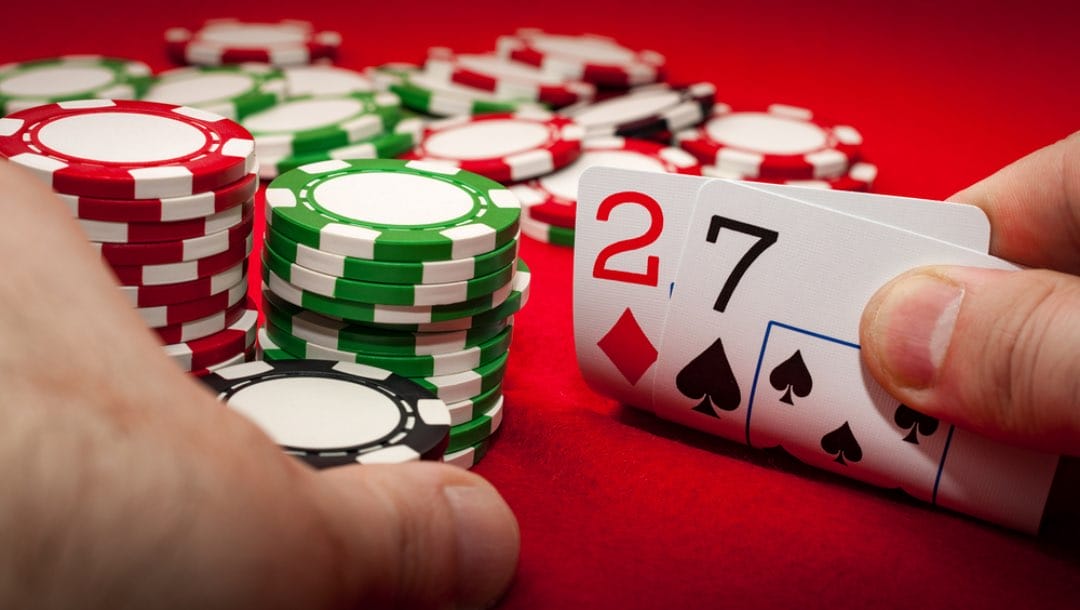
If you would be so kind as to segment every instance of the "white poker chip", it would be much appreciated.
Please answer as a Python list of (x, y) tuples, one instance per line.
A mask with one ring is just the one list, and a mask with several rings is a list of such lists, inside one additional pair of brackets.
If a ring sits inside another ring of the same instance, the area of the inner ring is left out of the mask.
[(441, 460), (448, 441), (450, 417), (445, 403), (414, 382), (385, 370), (353, 363), (311, 360), (284, 360), (255, 362), (219, 369), (201, 379), (227, 407), (249, 418), (288, 453), (319, 469), (351, 464), (400, 463), (422, 459)]
[(184, 67), (165, 71), (156, 75), (153, 83), (142, 99), (199, 108), (235, 120), (275, 105), (285, 96), (286, 81), (280, 71), (266, 64), (247, 63), (235, 65), (208, 67)]
[(317, 64), (315, 65), (289, 67), (284, 69), (285, 87), (285, 93), (288, 98), (294, 98), (314, 96), (327, 96), (342, 95), (376, 91), (375, 84), (364, 74), (344, 68), (328, 65)]
[(146, 64), (136, 61), (92, 55), (70, 55), (60, 57), (5, 64), (0, 67), (0, 116), (37, 106), (63, 101), (97, 98), (102, 99), (132, 99), (141, 97), (150, 81), (151, 70)]

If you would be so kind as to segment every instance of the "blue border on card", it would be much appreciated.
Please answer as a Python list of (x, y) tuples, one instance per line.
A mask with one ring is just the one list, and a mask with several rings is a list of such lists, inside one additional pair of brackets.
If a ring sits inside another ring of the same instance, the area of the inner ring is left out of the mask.
[[(774, 326), (794, 332), (859, 350), (861, 350), (861, 346), (857, 344), (774, 320), (770, 320), (767, 324), (759, 353), (748, 400), (745, 430), (746, 444), (752, 447), (750, 432), (750, 426), (757, 386), (766, 349), (771, 332)], [(931, 504), (936, 505), (939, 486), (955, 429), (955, 426), (950, 425), (949, 430), (939, 463), (931, 498)]]

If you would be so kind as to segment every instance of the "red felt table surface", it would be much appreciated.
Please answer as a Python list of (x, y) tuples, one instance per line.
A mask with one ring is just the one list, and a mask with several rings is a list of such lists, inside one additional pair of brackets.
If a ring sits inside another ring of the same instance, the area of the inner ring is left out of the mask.
[[(1080, 535), (1075, 525), (1057, 525), (1036, 539), (917, 504), (655, 419), (590, 392), (575, 365), (571, 328), (572, 251), (525, 239), (521, 252), (533, 270), (532, 298), (518, 320), (506, 384), (506, 417), (500, 440), (476, 470), (499, 488), (518, 516), (523, 536), (519, 576), (503, 604), (505, 608), (894, 607), (1036, 608), (1075, 607), (1080, 601)], [(1080, 10), (1075, 2), (786, 2), (491, 2), (233, 2), (184, 1), (113, 4), (86, 2), (35, 3), (22, 0), (0, 10), (0, 61), (73, 53), (100, 53), (138, 58), (161, 70), (167, 66), (161, 35), (167, 26), (196, 24), (205, 17), (306, 18), (345, 36), (340, 64), (355, 68), (388, 61), (420, 61), (431, 44), (472, 52), (491, 49), (496, 36), (526, 24), (563, 32), (592, 31), (661, 51), (668, 57), (673, 78), (716, 82), (720, 99), (742, 109), (783, 101), (858, 127), (865, 137), (865, 156), (880, 166), (877, 192), (933, 198), (946, 196), (1020, 156), (1080, 128)]]

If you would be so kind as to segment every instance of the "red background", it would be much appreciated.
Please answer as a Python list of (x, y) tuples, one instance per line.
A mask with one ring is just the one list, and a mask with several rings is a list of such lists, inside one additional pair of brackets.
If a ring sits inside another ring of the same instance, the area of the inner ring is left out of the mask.
[[(506, 385), (507, 413), (501, 438), (477, 471), (491, 480), (510, 502), (522, 525), (522, 553), (518, 579), (504, 603), (505, 608), (808, 607), (1076, 607), (1080, 602), (1080, 536), (1076, 525), (1050, 523), (1040, 538), (1031, 538), (930, 508), (669, 424), (598, 396), (586, 387), (574, 362), (571, 332), (571, 251), (526, 240), (521, 251), (534, 272), (532, 299), (519, 318)], [(167, 26), (196, 24), (204, 17), (304, 18), (345, 35), (341, 64), (356, 68), (388, 61), (421, 61), (428, 45), (448, 45), (460, 51), (491, 50), (496, 36), (527, 24), (561, 32), (588, 31), (612, 35), (632, 46), (650, 47), (667, 54), (674, 79), (713, 81), (721, 99), (740, 109), (784, 101), (855, 126), (864, 134), (866, 157), (880, 166), (877, 192), (941, 199), (1003, 165), (1080, 127), (1080, 10), (1075, 2), (814, 2), (628, 2), (600, 1), (344, 2), (207, 2), (199, 0), (121, 4), (16, 0), (0, 11), (0, 61), (19, 60), (68, 53), (100, 53), (143, 59), (157, 69), (168, 67), (160, 35)]]

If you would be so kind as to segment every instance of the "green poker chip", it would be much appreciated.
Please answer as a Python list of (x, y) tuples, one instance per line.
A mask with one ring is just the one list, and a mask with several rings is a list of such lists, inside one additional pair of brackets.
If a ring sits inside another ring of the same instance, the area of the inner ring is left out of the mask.
[(302, 289), (264, 266), (262, 270), (263, 280), (274, 294), (286, 301), (321, 314), (354, 322), (396, 324), (426, 324), (473, 316), (486, 312), (502, 304), (514, 289), (512, 280), (492, 293), (473, 299), (445, 305), (415, 306), (385, 305), (333, 298)]
[[(448, 404), (469, 399), (469, 397), (482, 395), (500, 386), (504, 377), (509, 353), (506, 353), (494, 360), (469, 371), (439, 376), (411, 378), (413, 382), (428, 390)], [(303, 359), (273, 342), (263, 328), (258, 332), (259, 358), (270, 362)]]
[(267, 222), (276, 231), (292, 240), (318, 250), (368, 260), (411, 262), (450, 260), (475, 256), (495, 250), (517, 237), (520, 205), (516, 197), (499, 183), (449, 165), (422, 161), (376, 160), (336, 160), (302, 166), (275, 178), (266, 190)]
[(493, 407), (478, 417), (468, 422), (450, 427), (449, 442), (446, 451), (451, 452), (460, 450), (480, 442), (492, 436), (499, 428), (503, 419), (503, 404), (504, 400), (501, 396)]
[(544, 108), (531, 100), (500, 99), (491, 93), (454, 83), (444, 78), (439, 78), (427, 73), (418, 67), (407, 64), (389, 64), (373, 68), (370, 72), (376, 83), (398, 95), (403, 105), (410, 110), (438, 117), (513, 112), (528, 108)]
[(266, 64), (254, 63), (244, 63), (224, 66), (197, 66), (177, 68), (157, 74), (145, 95), (144, 100), (175, 104), (202, 109), (236, 120), (274, 106), (284, 97), (286, 81), (281, 71)]
[(137, 99), (144, 94), (151, 81), (151, 70), (146, 64), (137, 61), (93, 55), (72, 55), (0, 65), (0, 116), (37, 106), (66, 101), (88, 99)]
[(364, 281), (398, 284), (434, 284), (460, 281), (490, 274), (516, 261), (519, 241), (514, 239), (490, 252), (475, 256), (445, 261), (407, 262), (379, 261), (355, 258), (321, 251), (292, 240), (270, 227), (266, 234), (266, 244), (287, 261), (333, 276)]
[(352, 362), (382, 368), (406, 377), (426, 377), (447, 375), (468, 371), (490, 362), (507, 353), (511, 342), (512, 326), (506, 329), (483, 345), (452, 353), (414, 356), (391, 356), (349, 352), (326, 347), (300, 339), (271, 323), (266, 325), (265, 330), (270, 340), (290, 353), (305, 359), (319, 359)]
[(290, 262), (279, 255), (269, 246), (263, 248), (262, 263), (275, 274), (300, 289), (324, 296), (345, 300), (388, 305), (414, 306), (425, 306), (448, 305), (476, 299), (490, 294), (511, 282), (515, 269), (512, 263), (491, 274), (463, 281), (439, 284), (413, 285), (367, 282), (336, 277), (318, 272)]
[(523, 260), (518, 260), (518, 269), (513, 279), (511, 292), (502, 303), (490, 310), (471, 316), (426, 323), (367, 323), (371, 326), (387, 330), (418, 332), (441, 332), (467, 330), (478, 327), (491, 325), (507, 319), (522, 309), (527, 302), (530, 290), (531, 276)]
[(404, 118), (394, 126), (394, 132), (381, 134), (369, 139), (345, 146), (318, 152), (314, 152), (275, 158), (260, 158), (260, 177), (270, 179), (301, 166), (336, 159), (360, 159), (393, 158), (410, 151), (419, 139), (424, 123), (420, 118)]
[(521, 233), (532, 239), (546, 243), (562, 246), (573, 247), (574, 243), (575, 229), (556, 226), (536, 220), (524, 214), (520, 221)]
[(476, 444), (457, 451), (447, 452), (443, 457), (443, 462), (455, 466), (466, 469), (470, 469), (480, 462), (486, 456), (494, 439), (490, 437)]
[(477, 418), (494, 407), (502, 395), (501, 383), (493, 388), (477, 396), (465, 400), (448, 403), (447, 406), (451, 414), (451, 426), (466, 423)]
[(241, 121), (242, 125), (249, 130), (254, 138), (258, 157), (271, 159), (308, 153), (317, 153), (355, 143), (391, 131), (401, 117), (400, 101), (394, 94), (365, 92), (330, 96), (317, 96), (290, 100), (251, 115)]
[(460, 351), (482, 345), (495, 337), (510, 325), (510, 320), (502, 320), (493, 324), (465, 330), (436, 333), (420, 333), (382, 329), (362, 324), (352, 324), (326, 317), (285, 302), (267, 291), (263, 293), (264, 312), (269, 322), (293, 336), (308, 342), (343, 351), (378, 355), (399, 356), (434, 355)]

